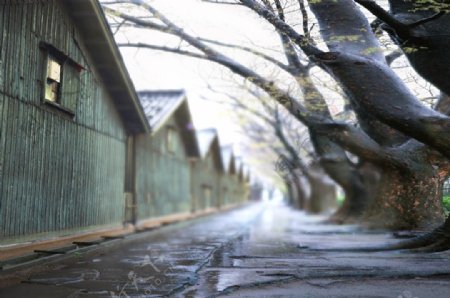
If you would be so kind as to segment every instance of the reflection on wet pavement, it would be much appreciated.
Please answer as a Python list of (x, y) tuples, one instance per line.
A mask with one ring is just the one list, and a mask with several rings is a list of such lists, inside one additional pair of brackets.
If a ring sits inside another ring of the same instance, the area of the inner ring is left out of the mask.
[[(330, 297), (330, 293), (323, 289), (332, 291), (333, 297), (398, 297), (406, 290), (418, 297), (432, 284), (434, 297), (447, 297), (450, 287), (450, 253), (428, 254), (413, 254), (394, 252), (367, 253), (333, 252), (319, 249), (337, 247), (352, 247), (395, 240), (386, 233), (362, 233), (357, 226), (337, 226), (321, 224), (325, 217), (308, 215), (281, 205), (262, 203), (251, 205), (232, 211), (169, 226), (124, 240), (116, 245), (74, 256), (68, 259), (47, 265), (29, 276), (23, 277), (22, 283), (0, 289), (0, 297), (154, 297), (177, 296), (181, 297), (250, 296)], [(363, 293), (364, 283), (370, 292)], [(396, 284), (391, 283), (393, 278), (397, 280)]]

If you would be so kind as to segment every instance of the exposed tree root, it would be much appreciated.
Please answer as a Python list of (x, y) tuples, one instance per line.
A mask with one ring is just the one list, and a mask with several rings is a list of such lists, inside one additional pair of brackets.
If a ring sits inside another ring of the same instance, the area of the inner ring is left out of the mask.
[(416, 253), (435, 252), (450, 250), (450, 231), (443, 225), (430, 232), (410, 239), (409, 239), (393, 244), (379, 246), (346, 248), (317, 249), (310, 249), (312, 250), (323, 251), (346, 252), (372, 252), (391, 251), (398, 250), (409, 253), (418, 252)]
[(422, 235), (406, 240), (400, 242), (396, 244), (390, 245), (388, 250), (405, 249), (409, 250), (423, 248), (431, 246), (437, 243), (446, 238), (446, 234), (443, 225), (430, 232)]

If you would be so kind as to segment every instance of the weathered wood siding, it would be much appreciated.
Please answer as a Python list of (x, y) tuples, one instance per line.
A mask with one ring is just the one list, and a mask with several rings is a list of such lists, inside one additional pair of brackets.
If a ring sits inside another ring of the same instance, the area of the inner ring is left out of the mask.
[[(199, 159), (192, 163), (191, 173), (193, 181), (191, 190), (193, 197), (193, 203), (192, 210), (199, 211), (211, 208), (216, 208), (220, 207), (220, 202), (222, 194), (222, 190), (220, 186), (220, 178), (221, 174), (215, 164), (215, 160), (214, 151), (210, 150), (206, 157), (203, 159)], [(210, 188), (210, 195), (205, 190), (205, 188)]]
[[(136, 137), (136, 180), (137, 212), (138, 220), (142, 220), (172, 214), (190, 212), (190, 179), (189, 162), (185, 150), (182, 139), (179, 133), (180, 129), (173, 116), (153, 135), (142, 134)], [(169, 128), (174, 130), (174, 152), (169, 152), (167, 146), (167, 131)]]
[(235, 180), (235, 175), (233, 175), (229, 173), (222, 175), (221, 179), (222, 197), (222, 207), (224, 207), (235, 204), (236, 202), (236, 198), (234, 194), (234, 193), (236, 186)]
[[(122, 222), (124, 210), (123, 196), (125, 145), (125, 132), (119, 116), (89, 63), (88, 53), (83, 52), (83, 42), (76, 29), (58, 1), (41, 1), (9, 1), (13, 4), (0, 5), (0, 232), (1, 242), (17, 237), (37, 238), (36, 234), (47, 232), (65, 233), (70, 230), (102, 225), (118, 224)], [(39, 47), (41, 41), (51, 44), (85, 67), (80, 73), (79, 94), (74, 107), (75, 117), (71, 117), (42, 103), (43, 85), (43, 71), (45, 55)]]
[(248, 184), (244, 181), (240, 181), (237, 174), (228, 174), (223, 175), (220, 179), (221, 188), (221, 192), (220, 194), (222, 199), (221, 206), (224, 207), (231, 205), (236, 205), (234, 204), (242, 203), (248, 200), (249, 188)]

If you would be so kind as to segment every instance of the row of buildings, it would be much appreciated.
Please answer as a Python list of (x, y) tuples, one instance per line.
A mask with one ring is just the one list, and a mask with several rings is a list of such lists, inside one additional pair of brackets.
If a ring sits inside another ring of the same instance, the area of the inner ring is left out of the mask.
[(242, 163), (233, 153), (230, 147), (222, 147), (215, 130), (194, 130), (185, 92), (178, 90), (136, 92), (131, 81), (99, 4), (97, 0), (51, 0), (47, 1), (8, 1), (1, 4), (0, 23), (0, 245), (116, 227), (128, 223), (139, 225), (149, 221), (175, 215), (199, 213), (240, 203), (247, 199), (249, 176)]

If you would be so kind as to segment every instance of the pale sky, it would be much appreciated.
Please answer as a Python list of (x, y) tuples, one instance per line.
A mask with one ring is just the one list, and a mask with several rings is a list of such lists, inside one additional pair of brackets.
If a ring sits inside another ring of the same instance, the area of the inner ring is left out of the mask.
[[(208, 84), (217, 89), (235, 93), (237, 88), (233, 87), (233, 80), (241, 80), (236, 76), (232, 75), (228, 70), (211, 62), (181, 56), (176, 54), (145, 49), (121, 48), (122, 53), (129, 72), (137, 90), (150, 89), (186, 89), (196, 128), (217, 127), (222, 144), (238, 144), (245, 141), (237, 131), (238, 125), (225, 106), (213, 102), (224, 97), (207, 89)], [(193, 35), (252, 47), (257, 45), (259, 50), (279, 58), (283, 61), (284, 57), (279, 51), (280, 42), (272, 27), (247, 8), (234, 5), (225, 5), (206, 3), (199, 0), (148, 0), (152, 5), (176, 24)], [(193, 50), (178, 39), (150, 30), (125, 29), (125, 33), (115, 35), (119, 42), (139, 42), (176, 47), (180, 46), (186, 50)], [(220, 51), (250, 67), (257, 69), (262, 74), (276, 76), (278, 83), (283, 82), (283, 74), (273, 73), (272, 68), (241, 51), (218, 47)], [(412, 81), (411, 86), (422, 97), (430, 96), (431, 91), (428, 83), (409, 78), (411, 72), (409, 68), (408, 72), (400, 69), (399, 73), (404, 79)], [(342, 108), (342, 100), (330, 91), (321, 89), (327, 93), (326, 97), (332, 111), (336, 112)], [(322, 74), (318, 72), (318, 80), (323, 81), (329, 80)], [(287, 15), (287, 17), (295, 17), (299, 19), (299, 15)], [(239, 146), (235, 146), (238, 154), (240, 150)], [(400, 60), (395, 64), (403, 64)]]
[[(233, 132), (233, 126), (227, 113), (221, 105), (210, 103), (201, 98), (216, 99), (219, 95), (208, 90), (207, 85), (211, 85), (215, 88), (231, 85), (229, 72), (224, 68), (209, 62), (168, 53), (143, 49), (121, 48), (126, 64), (137, 90), (146, 89), (185, 89), (188, 95), (195, 123), (198, 128), (216, 126), (219, 130), (224, 143), (230, 143), (240, 137)], [(272, 47), (279, 42), (270, 29), (262, 22), (251, 12), (244, 8), (233, 6), (203, 3), (199, 0), (152, 0), (152, 5), (189, 32), (199, 36), (216, 39), (233, 43), (247, 43), (251, 40), (267, 47)], [(142, 30), (138, 32), (127, 31), (127, 38), (131, 41), (141, 41), (156, 44), (179, 45), (179, 39), (168, 38), (163, 34)], [(224, 52), (236, 55), (225, 48)], [(238, 57), (245, 60), (245, 54)], [(124, 37), (119, 35), (120, 41)]]
[[(230, 111), (226, 106), (212, 102), (220, 99), (220, 95), (209, 90), (208, 84), (216, 89), (229, 90), (237, 88), (226, 88), (233, 85), (232, 78), (237, 79), (228, 70), (214, 63), (193, 58), (189, 58), (174, 54), (144, 49), (122, 48), (121, 51), (129, 72), (137, 90), (148, 89), (186, 89), (196, 128), (217, 127), (222, 145), (233, 144), (235, 151), (238, 155), (243, 154), (241, 144), (247, 141), (238, 130), (238, 125), (235, 118), (230, 116)], [(150, 0), (151, 4), (175, 23), (194, 35), (236, 44), (252, 45), (250, 41), (268, 49), (274, 54), (272, 49), (279, 45), (278, 38), (267, 24), (259, 19), (254, 13), (243, 7), (203, 3), (199, 0)], [(167, 37), (168, 35), (148, 30), (127, 30), (125, 35), (116, 34), (118, 41), (145, 42), (153, 44), (178, 46), (180, 41), (176, 38)], [(251, 164), (254, 170), (268, 175), (260, 178), (270, 183), (273, 177), (278, 177), (274, 170), (274, 165), (272, 161), (257, 154), (251, 154), (247, 151), (243, 161)], [(219, 48), (222, 52), (230, 55), (251, 66), (255, 63), (252, 58), (240, 51), (231, 50), (226, 48)], [(208, 102), (205, 98), (213, 100)]]

